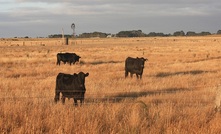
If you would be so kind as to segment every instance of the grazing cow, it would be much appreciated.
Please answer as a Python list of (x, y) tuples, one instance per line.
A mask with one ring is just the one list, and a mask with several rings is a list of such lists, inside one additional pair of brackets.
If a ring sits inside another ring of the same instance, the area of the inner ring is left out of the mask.
[(56, 78), (55, 99), (54, 97), (54, 101), (56, 102), (59, 101), (60, 97), (60, 92), (62, 95), (62, 101), (63, 105), (65, 102), (65, 98), (69, 98), (67, 99), (73, 98), (74, 100), (74, 104), (77, 105), (77, 100), (80, 100), (81, 105), (84, 101), (84, 95), (86, 91), (85, 84), (85, 79), (88, 75), (89, 77), (89, 73), (87, 73), (79, 72), (78, 74), (74, 73), (73, 75), (69, 74), (59, 73)]
[(129, 72), (132, 78), (133, 74), (136, 74), (137, 78), (138, 80), (139, 78), (139, 74), (140, 76), (140, 80), (142, 77), (144, 67), (145, 61), (149, 59), (144, 59), (143, 57), (141, 58), (134, 58), (128, 57), (125, 62), (125, 79), (128, 75)]
[(57, 65), (60, 65), (60, 61), (62, 61), (65, 65), (67, 61), (69, 64), (70, 62), (70, 66), (72, 63), (75, 64), (75, 62), (79, 62), (79, 60), (81, 57), (74, 53), (58, 53), (57, 56)]

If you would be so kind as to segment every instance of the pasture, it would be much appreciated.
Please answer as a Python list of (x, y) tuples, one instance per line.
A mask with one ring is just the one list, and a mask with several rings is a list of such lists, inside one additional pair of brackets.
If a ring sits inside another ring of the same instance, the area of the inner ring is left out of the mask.
[[(61, 39), (1, 39), (0, 46), (0, 133), (51, 133), (55, 134), (66, 133), (147, 133), (153, 134), (160, 133), (198, 133), (205, 134), (220, 133), (221, 112), (214, 112), (214, 106), (220, 102), (220, 97), (217, 93), (221, 80), (221, 37), (217, 36), (207, 36), (205, 37), (165, 37), (143, 38), (109, 38), (101, 39), (97, 38), (69, 40), (69, 45), (62, 45)], [(85, 84), (86, 88), (85, 99), (85, 104), (80, 107), (73, 106), (73, 99), (67, 100), (63, 106), (61, 102), (55, 104), (54, 101), (56, 76), (60, 72), (72, 74), (81, 71), (91, 73), (87, 78)], [(135, 57), (144, 57), (148, 59), (145, 66), (142, 80), (137, 80), (134, 74), (133, 78), (124, 78), (124, 72), (125, 60), (128, 56)], [(56, 65), (56, 54), (60, 52), (74, 52), (81, 56), (80, 63), (73, 65), (66, 64)]]

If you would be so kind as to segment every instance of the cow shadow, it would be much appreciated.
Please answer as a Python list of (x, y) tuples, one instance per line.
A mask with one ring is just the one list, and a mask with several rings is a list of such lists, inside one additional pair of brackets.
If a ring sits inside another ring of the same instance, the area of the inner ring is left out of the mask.
[(87, 98), (86, 101), (88, 103), (118, 103), (122, 102), (126, 100), (134, 100), (138, 98), (138, 97), (142, 97), (154, 95), (163, 94), (173, 94), (179, 92), (188, 91), (192, 91), (191, 89), (185, 88), (169, 88), (165, 89), (151, 91), (147, 91), (133, 92), (129, 92), (125, 93), (125, 92), (109, 95), (104, 96), (106, 97), (98, 98)]
[(156, 75), (156, 77), (166, 77), (178, 75), (197, 75), (207, 73), (215, 73), (218, 71), (209, 71), (197, 70), (194, 70), (190, 71), (184, 71), (176, 72), (170, 73), (172, 72), (161, 72)]
[(105, 64), (114, 63), (112, 64), (118, 63), (122, 63), (122, 61), (99, 61), (87, 62), (81, 61), (80, 64), (82, 65), (86, 64), (95, 65)]
[(221, 59), (221, 56), (217, 56), (219, 57), (212, 57), (204, 59), (202, 59), (191, 61), (183, 62), (186, 63), (192, 63), (205, 61), (212, 60)]
[(92, 62), (89, 62), (89, 64), (94, 65), (104, 64), (115, 63), (123, 63), (120, 61), (96, 61)]

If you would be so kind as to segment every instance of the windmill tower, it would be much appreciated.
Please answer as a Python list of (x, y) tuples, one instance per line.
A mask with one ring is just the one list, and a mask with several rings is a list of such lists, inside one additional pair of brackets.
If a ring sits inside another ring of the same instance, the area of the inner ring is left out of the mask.
[(68, 38), (65, 38), (64, 35), (64, 31), (62, 27), (62, 45), (68, 45)]
[(64, 31), (62, 27), (62, 39), (64, 39)]

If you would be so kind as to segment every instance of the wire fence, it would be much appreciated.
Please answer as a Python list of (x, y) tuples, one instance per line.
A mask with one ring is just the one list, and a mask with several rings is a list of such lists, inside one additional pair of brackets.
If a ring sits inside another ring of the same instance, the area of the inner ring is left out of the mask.
[[(135, 97), (110, 97), (100, 98), (96, 97), (98, 98), (85, 98), (83, 105), (103, 104), (119, 104), (123, 103), (128, 104), (132, 104), (140, 102), (142, 102), (144, 103), (142, 99), (138, 99)], [(213, 104), (211, 105), (215, 106), (214, 101), (211, 99), (206, 100), (206, 101), (202, 99), (194, 99), (194, 101), (191, 99), (186, 100), (182, 101), (177, 101), (177, 99), (165, 99), (161, 100), (157, 99), (151, 99), (153, 100), (149, 101), (148, 100), (149, 104), (153, 104), (158, 105), (167, 103), (175, 106), (177, 104), (181, 105), (182, 104), (186, 106), (207, 106)], [(37, 97), (27, 98), (23, 97), (25, 98), (17, 98), (11, 99), (13, 98), (5, 99), (1, 100), (0, 102), (3, 103), (8, 103), (23, 102), (25, 103), (34, 102), (30, 104), (32, 104), (36, 103), (37, 104), (46, 104), (45, 102), (47, 102), (47, 104), (53, 104), (61, 103), (66, 104), (61, 101), (59, 102), (54, 102), (54, 98), (43, 98)], [(72, 99), (68, 101), (68, 104), (73, 103), (74, 105), (74, 100)], [(80, 104), (80, 101), (77, 103)], [(181, 98), (180, 98), (181, 100), (183, 99)], [(147, 104), (146, 102), (145, 104)]]
[[(114, 103), (137, 103), (137, 98), (145, 97), (150, 96), (154, 96), (164, 94), (171, 94), (176, 93), (193, 91), (196, 92), (200, 91), (201, 92), (205, 92), (205, 94), (208, 94), (209, 92), (213, 93), (216, 97), (217, 89), (221, 89), (221, 86), (191, 86), (193, 87), (183, 88), (170, 88), (166, 90), (163, 89), (159, 90), (151, 90), (126, 92), (120, 91), (108, 92), (102, 93), (102, 97), (100, 94), (94, 93), (85, 93), (84, 104), (89, 105), (87, 104), (105, 103), (109, 104)], [(0, 101), (2, 102), (6, 102), (10, 101), (11, 102), (28, 100), (32, 101), (33, 100), (54, 102), (55, 95), (35, 96), (25, 95), (27, 96), (20, 96), (12, 95), (14, 96), (0, 97)], [(205, 99), (196, 99), (195, 97), (193, 101), (190, 97), (190, 100), (185, 100), (185, 102), (191, 102), (189, 103), (198, 102), (202, 103), (199, 105), (204, 105), (204, 104), (208, 105), (208, 102), (214, 100), (214, 98), (209, 98), (206, 102)], [(162, 103), (162, 101), (167, 102), (174, 103), (171, 97), (171, 100), (167, 99), (166, 101), (164, 100), (153, 100), (155, 104)], [(195, 90), (198, 89), (208, 89), (212, 89), (214, 90)], [(69, 97), (65, 97), (70, 99), (75, 97), (70, 96)], [(69, 90), (68, 93), (73, 93), (74, 95), (74, 92)], [(63, 97), (62, 96), (61, 94), (59, 98)], [(184, 98), (178, 98), (182, 100)], [(81, 99), (80, 97), (77, 98)]]

